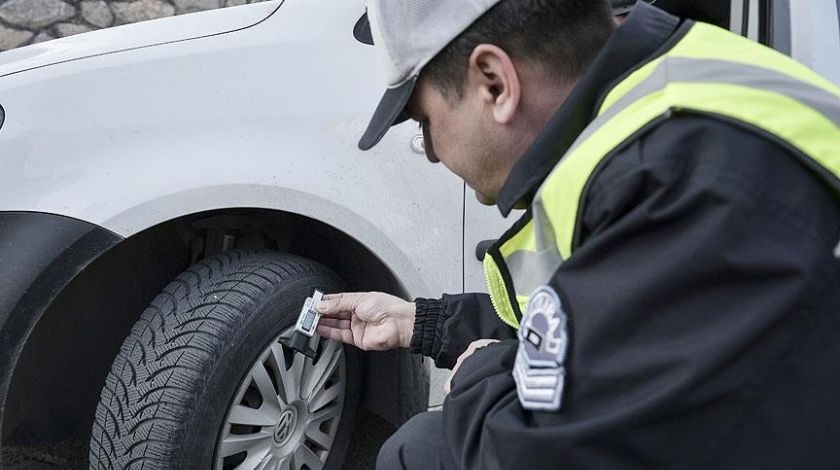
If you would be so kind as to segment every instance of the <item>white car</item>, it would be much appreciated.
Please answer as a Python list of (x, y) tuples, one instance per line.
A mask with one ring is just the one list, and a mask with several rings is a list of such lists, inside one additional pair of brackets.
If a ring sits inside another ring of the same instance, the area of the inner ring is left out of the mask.
[[(315, 360), (292, 354), (282, 343), (305, 298), (315, 290), (379, 290), (409, 298), (485, 289), (481, 266), (483, 241), (498, 236), (507, 225), (494, 208), (481, 207), (459, 179), (425, 160), (417, 124), (402, 123), (371, 152), (360, 152), (355, 145), (383, 89), (375, 51), (353, 39), (352, 28), (363, 11), (359, 1), (277, 0), (92, 32), (0, 54), (0, 428), (4, 448), (29, 448), (63, 442), (90, 444), (89, 463), (53, 454), (59, 465), (98, 468), (341, 468), (349, 448), (372, 440), (370, 455), (357, 454), (347, 466), (369, 467), (381, 438), (411, 415), (442, 400), (436, 386), (429, 401), (429, 367), (402, 351), (366, 355), (330, 342), (311, 342), (318, 352)], [(790, 54), (840, 84), (840, 32), (836, 0), (716, 0), (720, 24)]]

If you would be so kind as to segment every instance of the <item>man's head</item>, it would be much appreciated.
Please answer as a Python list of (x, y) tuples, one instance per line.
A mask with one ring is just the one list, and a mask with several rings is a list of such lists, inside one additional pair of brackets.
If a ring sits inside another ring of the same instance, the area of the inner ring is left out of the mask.
[[(417, 64), (403, 64), (390, 70), (391, 87), (360, 144), (362, 148), (372, 148), (391, 124), (407, 117), (420, 121), (424, 133), (427, 156), (432, 161), (440, 161), (461, 177), (474, 189), (482, 202), (491, 204), (515, 164), (560, 105), (607, 40), (614, 26), (608, 0), (427, 0), (423, 2), (384, 0), (368, 0), (378, 17), (371, 18), (374, 40), (387, 60), (400, 64), (399, 48), (388, 44), (390, 24), (384, 24), (399, 12), (381, 12), (392, 8), (417, 9), (421, 5), (439, 3), (444, 7), (454, 10), (453, 4), (464, 4), (478, 18), (450, 34), (437, 50), (419, 48), (408, 52)], [(400, 24), (398, 34), (408, 34), (416, 41), (423, 41), (424, 31), (404, 31), (410, 24)], [(441, 41), (439, 30), (429, 34)], [(444, 20), (441, 27), (445, 30), (449, 22)]]

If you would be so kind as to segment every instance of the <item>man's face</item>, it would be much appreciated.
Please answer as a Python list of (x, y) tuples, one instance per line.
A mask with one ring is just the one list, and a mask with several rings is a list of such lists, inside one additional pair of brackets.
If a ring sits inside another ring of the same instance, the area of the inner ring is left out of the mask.
[(525, 62), (514, 62), (507, 53), (495, 45), (482, 44), (473, 49), (460, 92), (453, 90), (446, 93), (427, 76), (421, 75), (413, 94), (405, 110), (409, 117), (420, 122), (423, 129), (427, 158), (433, 162), (441, 162), (473, 188), (479, 201), (488, 205), (494, 204), (501, 189), (513, 168), (563, 101), (575, 83), (559, 83), (538, 65)]
[(449, 97), (428, 80), (421, 77), (406, 110), (409, 116), (420, 123), (424, 137), (427, 158), (434, 163), (441, 162), (450, 170), (462, 178), (476, 193), (477, 199), (484, 204), (492, 205), (512, 166), (508, 162), (514, 157), (505, 151), (511, 146), (504, 144), (505, 135), (498, 132), (498, 126), (488, 114), (487, 106), (468, 90), (460, 98), (451, 92)]

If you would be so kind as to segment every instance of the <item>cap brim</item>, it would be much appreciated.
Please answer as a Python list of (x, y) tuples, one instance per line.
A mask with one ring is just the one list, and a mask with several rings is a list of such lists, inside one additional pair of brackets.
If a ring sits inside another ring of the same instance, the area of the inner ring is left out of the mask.
[(355, 39), (360, 42), (367, 45), (374, 45), (371, 28), (368, 18), (367, 13), (364, 13), (361, 17), (357, 22), (354, 27), (353, 32)]
[(410, 98), (416, 83), (417, 77), (413, 77), (398, 87), (388, 89), (383, 96), (378, 105), (371, 119), (365, 132), (359, 142), (358, 147), (362, 150), (368, 150), (375, 146), (385, 135), (392, 125), (402, 123), (410, 118), (404, 113), (404, 109)]
[[(612, 0), (612, 7), (613, 15), (621, 15), (626, 14), (632, 11), (635, 6), (639, 3), (644, 2), (652, 5), (658, 2), (657, 0)], [(683, 0), (678, 1), (683, 2)]]

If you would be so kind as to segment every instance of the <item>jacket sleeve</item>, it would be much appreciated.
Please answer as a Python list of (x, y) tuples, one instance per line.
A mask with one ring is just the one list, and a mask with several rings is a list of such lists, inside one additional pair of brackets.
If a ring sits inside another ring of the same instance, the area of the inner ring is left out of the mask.
[(794, 157), (778, 146), (747, 131), (706, 118), (678, 116), (662, 124), (606, 161), (585, 199), (583, 243), (546, 283), (559, 294), (568, 320), (569, 347), (565, 364), (565, 387), (559, 412), (527, 411), (520, 404), (512, 374), (519, 342), (508, 340), (482, 348), (464, 362), (454, 378), (452, 390), (443, 405), (444, 430), (449, 449), (462, 468), (718, 468), (727, 455), (745, 451), (736, 444), (742, 424), (753, 418), (763, 393), (778, 384), (789, 384), (791, 372), (777, 369), (774, 361), (804, 339), (800, 322), (818, 266), (832, 264), (831, 252), (839, 232), (820, 228), (826, 219), (820, 207), (837, 212), (830, 194)]
[(430, 357), (434, 360), (437, 367), (451, 369), (460, 355), (464, 352), (471, 342), (480, 339), (509, 339), (515, 337), (515, 331), (502, 321), (496, 313), (487, 294), (473, 293), (456, 295), (443, 295), (441, 299), (429, 299), (421, 298), (415, 299), (416, 313), (413, 335), (411, 341), (410, 352)]

